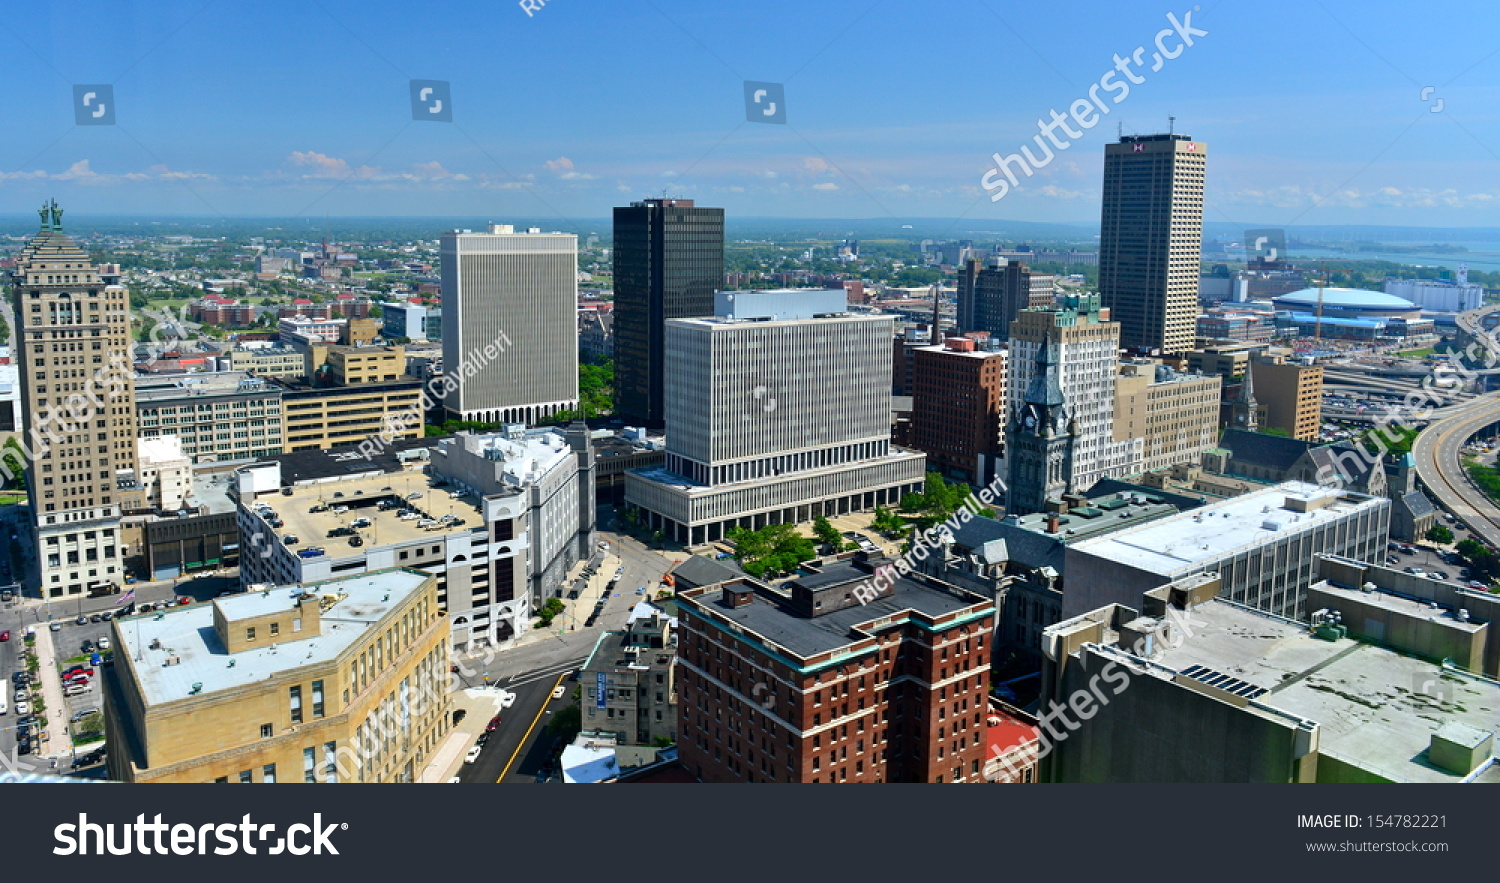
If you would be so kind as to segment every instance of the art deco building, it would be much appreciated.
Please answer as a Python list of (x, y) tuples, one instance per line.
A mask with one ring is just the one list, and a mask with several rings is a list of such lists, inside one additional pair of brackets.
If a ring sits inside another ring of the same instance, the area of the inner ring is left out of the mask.
[(22, 249), (10, 274), (23, 404), (31, 428), (24, 439), (31, 466), (27, 472), (43, 598), (61, 598), (117, 589), (124, 579), (121, 513), (145, 508), (145, 495), (138, 478), (137, 423), (130, 349), (130, 320), (127, 288), (105, 282), (85, 251), (62, 231), (62, 210), (53, 202), (41, 210), (41, 228)]

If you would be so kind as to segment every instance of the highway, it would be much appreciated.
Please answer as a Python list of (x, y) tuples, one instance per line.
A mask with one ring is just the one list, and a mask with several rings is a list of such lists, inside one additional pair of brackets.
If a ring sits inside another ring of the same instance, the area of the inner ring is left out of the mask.
[(1474, 401), (1460, 412), (1434, 423), (1418, 436), (1412, 447), (1419, 477), (1433, 501), (1468, 524), (1475, 535), (1491, 546), (1500, 547), (1500, 508), (1486, 498), (1470, 481), (1460, 460), (1462, 447), (1481, 429), (1500, 421), (1500, 393), (1492, 393)]
[[(1480, 396), (1455, 409), (1447, 409), (1446, 414), (1417, 436), (1412, 449), (1419, 478), (1429, 496), (1439, 507), (1452, 513), (1469, 526), (1472, 533), (1490, 546), (1500, 548), (1500, 509), (1473, 485), (1464, 471), (1461, 456), (1462, 447), (1482, 429), (1500, 421), (1500, 392)], [(1500, 309), (1494, 305), (1460, 316), (1460, 326), (1486, 341), (1492, 352), (1500, 351), (1500, 343), (1482, 329), (1481, 320), (1483, 315)]]

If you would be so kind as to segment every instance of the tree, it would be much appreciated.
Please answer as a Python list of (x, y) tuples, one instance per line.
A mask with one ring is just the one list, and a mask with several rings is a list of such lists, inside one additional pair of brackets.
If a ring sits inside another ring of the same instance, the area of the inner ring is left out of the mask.
[(773, 524), (757, 530), (733, 528), (725, 536), (736, 547), (735, 557), (748, 574), (758, 577), (794, 572), (802, 562), (818, 557), (812, 540), (798, 533), (792, 524)]
[(900, 517), (890, 510), (882, 506), (877, 505), (872, 523), (874, 529), (888, 535), (900, 531), (904, 528), (905, 523)]
[(821, 543), (835, 551), (843, 550), (844, 544), (842, 536), (831, 524), (825, 516), (819, 515), (814, 519), (813, 530), (816, 537)]
[(971, 495), (970, 489), (964, 484), (947, 482), (940, 474), (928, 472), (923, 493), (905, 495), (900, 502), (901, 510), (914, 516), (911, 520), (922, 531), (950, 517)]
[(557, 711), (547, 725), (548, 734), (560, 739), (565, 742), (571, 742), (582, 729), (582, 715), (579, 703), (575, 702)]
[(1428, 541), (1441, 545), (1447, 545), (1454, 541), (1454, 532), (1446, 526), (1441, 524), (1435, 524), (1426, 532), (1425, 537)]

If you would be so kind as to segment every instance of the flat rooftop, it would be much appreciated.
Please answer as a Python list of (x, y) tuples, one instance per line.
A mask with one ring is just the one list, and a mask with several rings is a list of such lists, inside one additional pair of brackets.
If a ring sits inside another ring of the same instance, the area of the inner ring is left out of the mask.
[[(431, 478), (413, 470), (394, 474), (373, 474), (336, 481), (294, 486), (291, 494), (263, 494), (253, 502), (268, 504), (284, 524), (279, 530), (266, 526), (263, 531), (279, 540), (288, 535), (298, 536), (300, 543), (291, 547), (294, 551), (314, 546), (326, 547), (328, 556), (336, 558), (351, 550), (348, 536), (329, 538), (328, 532), (363, 517), (370, 520), (371, 526), (357, 530), (366, 543), (361, 553), (369, 548), (431, 539), (460, 530), (483, 529), (479, 498), (471, 494), (454, 498), (449, 487), (434, 487)], [(455, 528), (443, 525), (430, 529), (417, 527), (422, 518), (401, 520), (400, 508), (378, 509), (381, 499), (397, 499), (435, 521), (452, 514), (465, 522)], [(349, 512), (335, 514), (334, 507), (348, 506)], [(326, 511), (311, 512), (315, 506), (327, 507)]]
[(849, 463), (795, 470), (781, 474), (735, 481), (722, 482), (712, 485), (699, 484), (662, 466), (650, 466), (627, 470), (642, 479), (667, 487), (691, 497), (696, 496), (705, 496), (751, 486), (771, 486), (814, 477), (843, 473), (855, 468), (864, 468), (891, 461), (925, 458), (925, 454), (891, 446), (885, 455), (865, 459)]
[[(1383, 499), (1297, 482), (1288, 482), (1225, 500), (1144, 525), (1073, 545), (1075, 550), (1151, 573), (1174, 575), (1207, 562), (1216, 561), (1263, 542), (1279, 532), (1295, 532), (1339, 515), (1382, 505)], [(1285, 505), (1288, 500), (1305, 503), (1333, 495), (1337, 501), (1309, 512), (1297, 512)]]
[[(423, 585), (430, 575), (412, 570), (394, 569), (300, 586), (285, 586), (115, 620), (118, 639), (116, 665), (130, 665), (147, 704), (160, 704), (184, 699), (191, 695), (203, 696), (269, 678), (288, 669), (333, 660)], [(232, 621), (290, 609), (303, 591), (343, 597), (321, 614), (321, 634), (311, 638), (282, 640), (273, 645), (229, 654), (213, 626), (216, 605)], [(177, 664), (166, 665), (168, 658), (177, 658)]]
[(1058, 516), (1058, 533), (1048, 532), (1050, 513), (1031, 513), (1020, 516), (1007, 516), (1001, 522), (1068, 543), (1080, 542), (1095, 535), (1128, 529), (1145, 521), (1172, 516), (1181, 510), (1167, 498), (1177, 499), (1178, 495), (1168, 493), (1160, 496), (1145, 489), (1139, 492), (1119, 492), (1088, 498), (1086, 504)]
[(225, 371), (136, 377), (135, 383), (136, 399), (138, 403), (164, 403), (172, 400), (234, 395), (278, 393), (279, 388), (244, 371)]
[[(1447, 723), (1459, 723), (1491, 733), (1500, 728), (1500, 683), (1446, 671), (1435, 663), (1351, 639), (1330, 642), (1311, 635), (1307, 626), (1216, 600), (1193, 609), (1187, 619), (1192, 631), (1180, 647), (1168, 650), (1152, 662), (1180, 672), (1197, 665), (1241, 680), (1268, 691), (1254, 700), (1320, 724), (1320, 751), (1345, 759), (1397, 781), (1452, 782), (1462, 778), (1429, 764), (1424, 757), (1432, 735)], [(1478, 781), (1500, 781), (1500, 766), (1482, 775)]]
[[(952, 587), (944, 588), (910, 577), (897, 577), (892, 593), (868, 603), (810, 617), (793, 610), (788, 601), (789, 593), (761, 585), (752, 603), (736, 608), (729, 607), (724, 601), (723, 588), (715, 588), (689, 600), (765, 640), (805, 658), (834, 650), (863, 639), (854, 629), (864, 623), (912, 610), (934, 617), (945, 615), (976, 605), (990, 603), (986, 597)], [(855, 567), (850, 560), (829, 563), (816, 578), (816, 585), (824, 586), (846, 581), (852, 588), (872, 575)]]
[(1460, 620), (1453, 609), (1380, 588), (1370, 592), (1349, 588), (1323, 580), (1315, 583), (1312, 587), (1331, 596), (1398, 613), (1419, 620), (1441, 621), (1444, 626), (1472, 634), (1485, 628), (1486, 623)]

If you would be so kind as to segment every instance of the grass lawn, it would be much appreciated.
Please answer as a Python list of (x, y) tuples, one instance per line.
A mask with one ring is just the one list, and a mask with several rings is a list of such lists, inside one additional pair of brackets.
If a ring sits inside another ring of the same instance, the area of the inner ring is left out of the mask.
[(27, 494), (23, 492), (0, 491), (0, 505), (9, 505), (27, 502), (28, 497)]
[(1424, 358), (1435, 353), (1435, 349), (1430, 347), (1428, 348), (1397, 352), (1398, 357), (1415, 359)]

